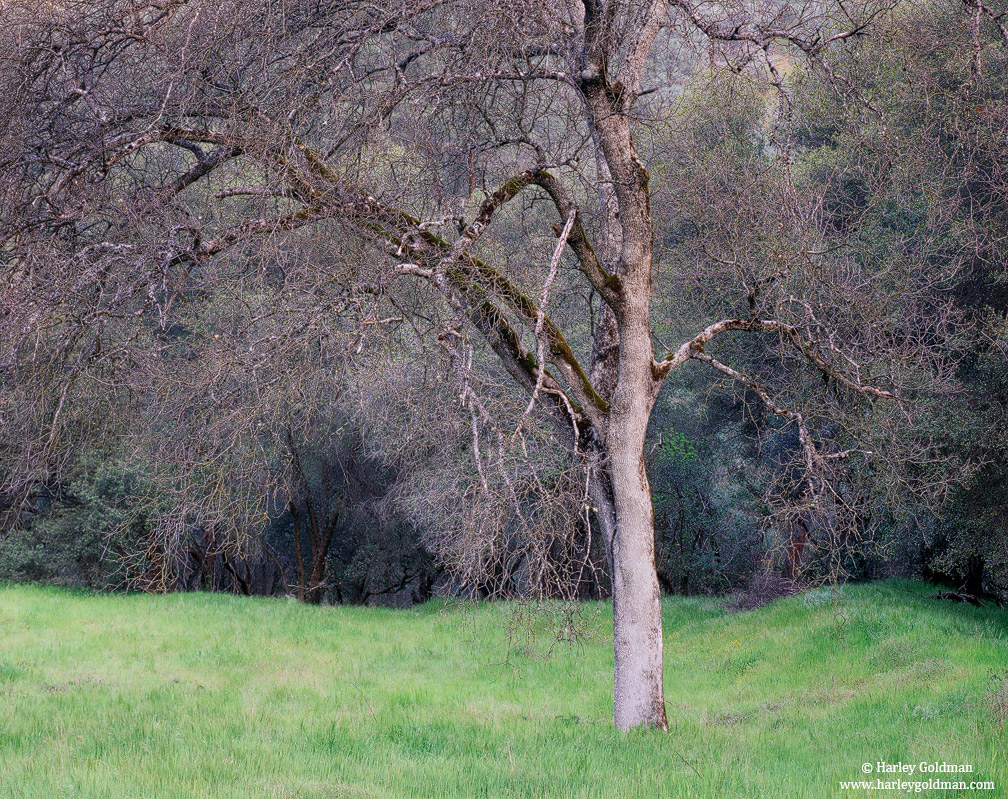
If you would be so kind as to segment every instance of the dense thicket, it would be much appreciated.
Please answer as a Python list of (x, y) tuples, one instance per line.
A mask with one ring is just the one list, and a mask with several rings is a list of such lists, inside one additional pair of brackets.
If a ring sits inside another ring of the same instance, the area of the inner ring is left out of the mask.
[[(1008, 552), (1004, 489), (1008, 478), (1006, 319), (1008, 312), (1005, 65), (997, 22), (978, 5), (972, 17), (953, 5), (900, 6), (822, 70), (797, 66), (788, 74), (784, 106), (775, 103), (771, 87), (740, 81), (716, 62), (694, 64), (680, 76), (681, 94), (664, 96), (640, 145), (652, 166), (662, 288), (656, 300), (658, 330), (675, 341), (722, 301), (712, 294), (711, 269), (737, 270), (741, 260), (787, 261), (809, 257), (778, 190), (782, 180), (816, 201), (811, 221), (823, 248), (851, 252), (866, 281), (901, 281), (926, 262), (927, 283), (904, 286), (934, 317), (933, 329), (913, 332), (936, 350), (946, 370), (941, 391), (914, 392), (915, 422), (898, 435), (919, 442), (905, 477), (887, 485), (869, 458), (852, 462), (841, 478), (856, 518), (844, 532), (778, 503), (801, 489), (789, 470), (801, 443), (744, 385), (725, 391), (691, 375), (669, 382), (658, 401), (645, 448), (654, 496), (659, 578), (668, 592), (735, 591), (766, 570), (792, 579), (866, 575), (893, 569), (924, 573), (980, 593), (1005, 588)], [(0, 547), (0, 578), (163, 590), (185, 588), (293, 594), (310, 601), (417, 601), (434, 588), (508, 596), (535, 589), (589, 595), (608, 591), (604, 555), (589, 535), (579, 569), (540, 574), (545, 564), (564, 563), (562, 536), (536, 540), (514, 528), (524, 513), (543, 514), (543, 497), (567, 497), (535, 526), (574, 530), (589, 524), (572, 508), (562, 461), (539, 460), (534, 481), (517, 492), (502, 469), (510, 498), (474, 523), (499, 529), (473, 549), (471, 523), (452, 527), (474, 480), (488, 483), (478, 456), (471, 466), (470, 415), (480, 415), (464, 351), (442, 346), (448, 364), (435, 376), (461, 389), (462, 406), (424, 415), (430, 401), (401, 401), (430, 382), (431, 374), (406, 379), (402, 364), (427, 356), (420, 338), (380, 336), (367, 339), (368, 354), (349, 364), (339, 347), (364, 347), (355, 326), (308, 332), (321, 346), (314, 354), (287, 347), (242, 357), (263, 341), (265, 313), (317, 327), (297, 298), (196, 285), (185, 291), (178, 320), (145, 329), (170, 369), (145, 364), (171, 387), (134, 386), (125, 397), (92, 384), (80, 394), (68, 440), (48, 474), (17, 471), (19, 410), (33, 401), (13, 378), (4, 387), (7, 511)], [(771, 350), (753, 341), (723, 350), (764, 380), (782, 379)], [(282, 244), (263, 258), (263, 269), (297, 269), (297, 252)], [(88, 442), (88, 425), (126, 434), (111, 450)], [(66, 225), (54, 220), (52, 247), (73, 246)], [(327, 361), (330, 378), (314, 382), (306, 357)], [(216, 357), (227, 380), (206, 381), (206, 356)], [(256, 369), (272, 370), (266, 393), (247, 382)], [(492, 367), (479, 392), (502, 402)], [(840, 450), (859, 436), (826, 426)], [(209, 396), (230, 384), (229, 414)], [(11, 146), (24, 127), (8, 116), (5, 141)], [(933, 488), (922, 501), (909, 494), (912, 483)], [(397, 442), (402, 423), (425, 433)], [(392, 385), (374, 375), (394, 363)], [(780, 147), (788, 147), (788, 170), (780, 171)], [(4, 235), (13, 236), (19, 220), (8, 216)], [(516, 482), (536, 456), (512, 469)], [(341, 294), (333, 313), (347, 313), (347, 299)], [(102, 347), (98, 331), (83, 352)], [(523, 401), (509, 411), (520, 421)], [(683, 405), (700, 392), (706, 402)], [(18, 262), (4, 250), (8, 270)], [(436, 562), (455, 567), (447, 577)]]

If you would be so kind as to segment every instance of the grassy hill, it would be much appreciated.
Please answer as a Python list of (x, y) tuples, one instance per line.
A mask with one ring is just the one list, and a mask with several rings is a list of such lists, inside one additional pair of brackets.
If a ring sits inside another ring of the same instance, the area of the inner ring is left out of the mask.
[(904, 582), (845, 587), (839, 600), (826, 589), (787, 599), (750, 613), (728, 613), (712, 599), (665, 599), (666, 696), (672, 733), (616, 734), (611, 725), (611, 615), (608, 606), (583, 605), (593, 631), (573, 645), (553, 643), (554, 619), (537, 614), (532, 635), (507, 636), (520, 619), (511, 606), (430, 604), (408, 611), (307, 607), (288, 601), (200, 594), (94, 596), (53, 589), (0, 586), (0, 798), (84, 797), (334, 799), (338, 797), (781, 797), (886, 796), (894, 792), (841, 789), (840, 780), (863, 780), (862, 763), (971, 763), (975, 774), (944, 779), (991, 780), (995, 790), (931, 794), (1008, 797), (1008, 613), (931, 600), (926, 586)]

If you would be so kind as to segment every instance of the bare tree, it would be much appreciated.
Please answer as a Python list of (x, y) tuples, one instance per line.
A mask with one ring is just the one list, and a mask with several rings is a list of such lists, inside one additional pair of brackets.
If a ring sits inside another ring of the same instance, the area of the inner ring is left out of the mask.
[[(581, 472), (592, 523), (604, 545), (614, 600), (615, 725), (667, 728), (663, 690), (660, 592), (655, 570), (653, 509), (644, 463), (645, 437), (653, 403), (670, 373), (690, 361), (702, 362), (798, 430), (803, 513), (837, 500), (827, 480), (832, 465), (866, 449), (830, 450), (836, 439), (817, 437), (810, 416), (766, 382), (719, 356), (716, 344), (738, 332), (771, 340), (791, 375), (804, 374), (795, 357), (832, 386), (831, 414), (878, 399), (899, 401), (901, 357), (925, 374), (937, 369), (918, 340), (895, 352), (878, 309), (901, 295), (896, 285), (879, 294), (874, 310), (842, 315), (845, 261), (822, 244), (814, 203), (800, 200), (788, 178), (786, 62), (800, 54), (829, 73), (829, 52), (861, 34), (885, 7), (671, 2), (401, 0), (383, 6), (360, 2), (69, 2), (53, 8), (7, 2), (0, 36), (3, 307), (2, 352), (19, 435), (5, 443), (9, 495), (60, 467), (75, 426), (107, 392), (156, 391), (172, 326), (208, 293), (226, 293), (244, 326), (210, 318), (189, 334), (218, 352), (199, 361), (208, 381), (239, 362), (254, 375), (234, 391), (252, 396), (297, 386), (256, 376), (281, 352), (297, 350), (305, 369), (336, 369), (362, 347), (354, 332), (388, 328), (439, 340), (467, 374), (483, 363), (471, 350), (474, 333), (525, 395), (519, 426), (548, 426)], [(716, 251), (703, 264), (729, 266), (707, 286), (715, 294), (738, 288), (719, 316), (689, 319), (696, 326), (673, 346), (657, 345), (651, 316), (658, 268), (651, 177), (635, 141), (660, 125), (681, 81), (705, 60), (752, 80), (776, 105), (764, 150), (775, 154), (779, 223), (794, 226), (788, 259), (761, 261), (767, 250), (748, 250), (746, 263)], [(465, 384), (459, 399), (470, 411), (477, 468), (487, 437), (517, 446)]]

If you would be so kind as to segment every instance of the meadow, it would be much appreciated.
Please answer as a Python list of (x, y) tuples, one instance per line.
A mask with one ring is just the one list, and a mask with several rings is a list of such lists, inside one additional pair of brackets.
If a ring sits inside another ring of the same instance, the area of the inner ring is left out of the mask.
[(970, 763), (973, 779), (994, 782), (992, 791), (934, 792), (930, 795), (1008, 797), (1008, 612), (929, 599), (935, 589), (915, 582), (893, 581), (812, 591), (748, 612), (731, 612), (713, 598), (664, 599), (665, 677), (670, 732), (617, 733), (612, 726), (611, 609), (604, 603), (577, 606), (580, 623), (572, 641), (555, 641), (563, 618), (557, 605), (532, 615), (517, 605), (432, 602), (410, 610), (305, 606), (290, 600), (245, 598), (217, 594), (95, 595), (52, 588), (0, 586), (0, 797), (7, 799), (194, 799), (334, 799), (338, 797), (817, 797), (886, 796), (893, 792), (841, 789), (840, 781), (864, 779), (862, 763)]

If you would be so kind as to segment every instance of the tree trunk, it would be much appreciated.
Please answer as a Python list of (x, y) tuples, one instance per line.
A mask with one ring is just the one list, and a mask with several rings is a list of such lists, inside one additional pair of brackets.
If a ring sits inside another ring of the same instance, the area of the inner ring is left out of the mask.
[(294, 546), (297, 571), (297, 585), (296, 594), (298, 601), (305, 602), (306, 582), (305, 565), (303, 560), (301, 519), (295, 503), (292, 499), (288, 505), (289, 512), (291, 513), (293, 525), (293, 542)]
[(327, 551), (317, 549), (312, 551), (312, 567), (308, 592), (304, 600), (310, 604), (321, 604), (324, 590), (323, 584), (325, 576), (325, 571)]
[(652, 358), (646, 311), (626, 314), (620, 332), (621, 345), (618, 380), (612, 398), (606, 444), (615, 518), (611, 557), (614, 619), (614, 720), (617, 728), (624, 731), (639, 726), (667, 729), (663, 692), (663, 652), (660, 593), (654, 558), (654, 517), (651, 493), (644, 465), (644, 447), (647, 424), (655, 397), (655, 383), (651, 372)]
[(984, 596), (984, 576), (985, 568), (984, 559), (980, 556), (976, 555), (972, 555), (969, 559), (967, 566), (967, 571), (963, 586), (963, 590), (978, 597)]
[(660, 593), (657, 573), (654, 564), (654, 538), (653, 515), (649, 485), (643, 469), (632, 465), (637, 461), (631, 447), (625, 447), (610, 436), (610, 469), (592, 474), (591, 495), (604, 545), (612, 587), (614, 619), (614, 723), (622, 732), (637, 726), (667, 729), (663, 694), (662, 639)]
[(617, 728), (625, 731), (637, 725), (667, 729), (663, 693), (663, 650), (660, 593), (654, 562), (654, 532), (650, 490), (642, 468), (629, 459), (637, 460), (632, 449), (614, 442), (610, 451), (613, 456), (612, 475), (614, 489), (616, 529), (612, 545), (612, 576), (614, 631), (614, 720)]

